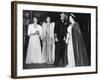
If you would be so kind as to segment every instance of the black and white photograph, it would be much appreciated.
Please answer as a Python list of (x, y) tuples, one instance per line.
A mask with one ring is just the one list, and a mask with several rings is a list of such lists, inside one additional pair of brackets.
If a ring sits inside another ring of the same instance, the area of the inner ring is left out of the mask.
[(97, 32), (96, 34), (97, 28), (97, 7), (95, 6), (90, 6), (72, 5), (43, 3), (22, 2), (18, 1), (20, 2), (12, 2), (12, 14), (13, 18), (12, 23), (12, 49), (13, 47), (12, 54), (12, 76), (13, 78), (28, 77), (50, 76), (70, 75), (77, 74), (83, 74), (96, 73), (97, 71)]
[(35, 11), (23, 10), (23, 35), (23, 53), (24, 57), (22, 58), (24, 59), (23, 66), (24, 69), (28, 69), (33, 68), (31, 69), (38, 68), (42, 68), (61, 67), (73, 67), (86, 66), (90, 66), (91, 61), (90, 52), (91, 48), (90, 47), (90, 35), (91, 23), (90, 18), (91, 14), (78, 13), (62, 12), (53, 12), (39, 11)]

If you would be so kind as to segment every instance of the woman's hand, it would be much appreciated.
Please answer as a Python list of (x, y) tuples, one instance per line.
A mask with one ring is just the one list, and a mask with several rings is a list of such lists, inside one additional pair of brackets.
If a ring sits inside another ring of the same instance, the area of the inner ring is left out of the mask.
[(55, 38), (55, 42), (58, 42), (58, 40), (59, 39)]
[(40, 35), (39, 31), (36, 31), (36, 34), (39, 35)]
[(32, 33), (29, 35), (40, 35), (39, 31), (34, 32), (36, 33)]

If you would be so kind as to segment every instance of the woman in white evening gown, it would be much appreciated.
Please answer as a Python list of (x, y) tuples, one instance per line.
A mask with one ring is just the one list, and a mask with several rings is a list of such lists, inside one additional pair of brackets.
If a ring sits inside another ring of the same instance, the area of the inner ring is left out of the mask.
[(55, 26), (54, 22), (50, 22), (50, 17), (47, 17), (46, 20), (47, 21), (43, 23), (42, 32), (42, 45), (43, 43), (42, 54), (44, 55), (44, 59), (46, 64), (53, 64), (54, 63), (55, 53), (54, 54), (55, 50), (54, 37), (54, 24)]
[[(67, 31), (67, 36), (66, 43), (68, 44), (67, 51), (68, 60), (68, 64), (67, 67), (74, 67), (75, 65), (75, 61), (73, 47), (72, 34), (72, 29), (73, 23), (72, 23), (68, 26)], [(71, 20), (72, 20), (70, 15), (69, 17), (69, 21), (72, 22)]]
[(42, 32), (41, 32), (42, 30), (41, 26), (38, 24), (37, 23), (38, 21), (36, 17), (33, 18), (33, 23), (31, 24), (29, 24), (28, 29), (29, 42), (28, 45), (26, 59), (26, 64), (36, 63), (34, 64), (38, 63), (39, 64), (44, 62), (43, 59), (43, 57), (41, 51), (40, 38), (38, 37), (40, 37)]

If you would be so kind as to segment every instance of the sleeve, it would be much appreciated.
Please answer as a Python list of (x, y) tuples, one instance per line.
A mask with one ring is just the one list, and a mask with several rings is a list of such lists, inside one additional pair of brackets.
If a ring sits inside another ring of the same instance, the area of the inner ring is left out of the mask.
[(54, 30), (54, 34), (58, 33), (57, 32), (57, 21), (55, 24)]
[(57, 39), (57, 29), (58, 23), (56, 21), (54, 29), (54, 38)]
[(45, 36), (45, 23), (42, 24), (42, 28), (41, 31), (42, 29), (41, 36), (42, 40)]
[(31, 25), (29, 25), (28, 28), (28, 36), (32, 35), (31, 34)]
[(42, 26), (39, 25), (38, 27), (39, 35), (40, 37), (42, 34)]
[(66, 43), (68, 43), (70, 34), (68, 32), (67, 34)]
[(53, 28), (53, 32), (54, 32), (55, 22), (52, 23)]
[(55, 24), (56, 23), (52, 22), (52, 26), (50, 28), (50, 34), (51, 32), (50, 37), (54, 38), (54, 30)]

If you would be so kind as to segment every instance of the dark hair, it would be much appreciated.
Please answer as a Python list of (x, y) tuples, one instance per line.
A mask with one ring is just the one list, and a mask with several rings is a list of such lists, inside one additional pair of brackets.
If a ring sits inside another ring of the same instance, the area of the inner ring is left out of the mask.
[(39, 19), (35, 16), (34, 15), (33, 19), (35, 18)]
[(67, 15), (67, 20), (65, 16), (65, 19), (68, 23), (69, 21), (69, 16), (70, 14), (69, 13), (65, 13), (66, 17)]
[(36, 18), (37, 18), (37, 24), (39, 24), (39, 22), (38, 17), (34, 16), (32, 19), (32, 24), (33, 22), (34, 24), (34, 20), (33, 19)]
[(47, 22), (46, 19), (49, 17), (50, 19), (50, 23), (51, 21), (51, 17), (49, 16), (46, 16), (45, 18), (45, 22)]

